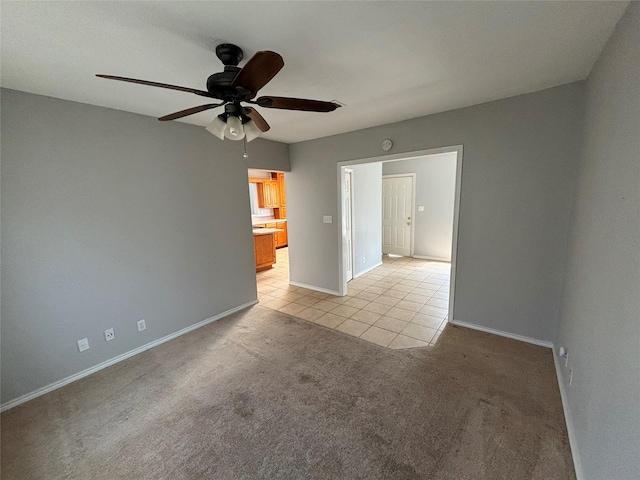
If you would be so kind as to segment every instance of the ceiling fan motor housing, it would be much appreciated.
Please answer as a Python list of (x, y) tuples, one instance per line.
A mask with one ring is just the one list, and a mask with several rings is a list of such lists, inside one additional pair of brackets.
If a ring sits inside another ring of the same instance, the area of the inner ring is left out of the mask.
[(238, 96), (238, 91), (236, 87), (232, 87), (231, 85), (241, 68), (234, 66), (226, 66), (223, 72), (216, 73), (208, 77), (207, 82), (207, 91), (219, 99), (227, 101), (234, 101)]
[(225, 66), (223, 72), (216, 73), (210, 76), (207, 80), (207, 91), (213, 95), (214, 97), (227, 102), (235, 102), (249, 100), (254, 96), (247, 90), (240, 87), (231, 86), (233, 81), (241, 70), (237, 65), (243, 58), (243, 52), (241, 48), (233, 44), (223, 43), (216, 46), (216, 54), (220, 60)]

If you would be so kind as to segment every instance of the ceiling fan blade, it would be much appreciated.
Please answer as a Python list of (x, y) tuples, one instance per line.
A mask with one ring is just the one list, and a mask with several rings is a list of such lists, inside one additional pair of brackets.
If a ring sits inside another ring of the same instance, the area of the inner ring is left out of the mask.
[(247, 110), (247, 115), (256, 125), (262, 132), (267, 132), (270, 128), (269, 124), (266, 121), (255, 109), (249, 107), (245, 109)]
[(96, 74), (97, 77), (139, 84), (175, 90), (182, 91), (208, 97), (215, 98), (213, 95), (206, 91), (184, 87), (149, 81), (117, 76), (108, 75), (100, 74)]
[(255, 54), (245, 65), (236, 76), (232, 83), (232, 87), (241, 87), (253, 93), (255, 93), (270, 81), (284, 66), (284, 61), (280, 55), (271, 51), (260, 51)]
[(255, 103), (264, 108), (272, 108), (292, 110), (297, 110), (319, 112), (330, 112), (340, 107), (340, 105), (336, 103), (314, 100), (285, 97), (261, 97), (256, 100)]
[(207, 110), (221, 106), (226, 103), (220, 103), (218, 104), (210, 104), (202, 105), (194, 107), (180, 111), (158, 118), (158, 120), (162, 121), (166, 121), (173, 120), (187, 116)]

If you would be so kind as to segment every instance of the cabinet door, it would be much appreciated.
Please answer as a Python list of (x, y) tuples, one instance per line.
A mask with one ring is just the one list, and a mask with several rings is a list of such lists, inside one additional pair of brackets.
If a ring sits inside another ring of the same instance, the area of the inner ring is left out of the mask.
[(261, 208), (267, 208), (265, 205), (265, 192), (264, 183), (262, 182), (256, 182), (258, 201), (258, 207)]
[(280, 195), (278, 182), (274, 180), (272, 181), (268, 180), (258, 183), (257, 182), (258, 204), (259, 208), (276, 208), (280, 207), (279, 200)]
[(273, 208), (273, 193), (272, 188), (270, 182), (266, 182), (264, 183), (265, 199), (265, 208)]
[[(277, 174), (277, 178), (279, 189), (279, 203), (281, 207), (286, 207), (286, 192), (284, 175), (283, 173), (279, 173)], [(285, 218), (287, 217), (282, 217)]]
[(278, 232), (277, 235), (277, 248), (287, 246), (288, 242), (287, 222), (281, 222), (279, 224), (278, 222), (276, 228), (283, 230), (282, 232)]
[(272, 208), (274, 208), (279, 207), (280, 203), (279, 202), (279, 193), (278, 182), (276, 181), (271, 181), (273, 182), (269, 182), (269, 186), (271, 199), (271, 204)]

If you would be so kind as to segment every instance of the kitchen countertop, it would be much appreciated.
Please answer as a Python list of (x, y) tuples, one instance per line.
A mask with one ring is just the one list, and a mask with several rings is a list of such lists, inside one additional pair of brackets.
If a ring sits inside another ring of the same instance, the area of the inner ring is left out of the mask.
[(281, 232), (285, 231), (284, 230), (275, 228), (256, 228), (258, 229), (253, 229), (253, 235), (263, 235), (276, 233)]
[(267, 220), (257, 220), (252, 222), (253, 226), (260, 225), (264, 225), (268, 224), (277, 223), (287, 222), (287, 219), (271, 219)]

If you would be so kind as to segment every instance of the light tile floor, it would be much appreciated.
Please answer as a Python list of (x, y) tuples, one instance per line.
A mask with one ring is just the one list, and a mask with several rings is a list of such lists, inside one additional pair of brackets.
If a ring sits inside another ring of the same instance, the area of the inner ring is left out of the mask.
[(447, 323), (450, 274), (450, 264), (404, 257), (392, 257), (384, 256), (382, 265), (348, 283), (348, 295), (341, 297), (289, 285), (288, 248), (277, 249), (277, 261), (272, 269), (257, 273), (258, 296), (261, 305), (359, 338), (386, 347), (395, 349), (434, 346)]

